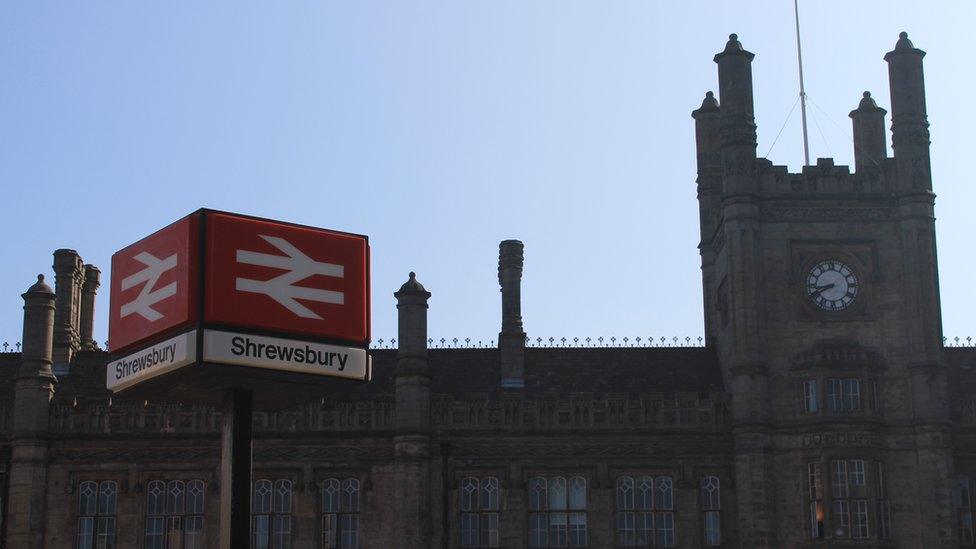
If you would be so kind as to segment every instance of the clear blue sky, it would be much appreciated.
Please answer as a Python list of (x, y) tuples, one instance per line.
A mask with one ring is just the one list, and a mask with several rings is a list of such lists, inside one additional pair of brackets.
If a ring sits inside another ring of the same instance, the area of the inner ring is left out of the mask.
[[(430, 335), (493, 340), (499, 329), (500, 302), (496, 274), (498, 241), (518, 237), (527, 246), (522, 301), (526, 329), (531, 337), (701, 335), (702, 325), (693, 127), (689, 114), (717, 84), (713, 58), (733, 31), (753, 53), (760, 157), (766, 154), (797, 97), (792, 1), (714, 2), (463, 1), (459, 2), (7, 2), (0, 10), (0, 246), (0, 343), (21, 338), (22, 294), (39, 272), (51, 273), (52, 250), (69, 246), (107, 273), (113, 251), (203, 206), (368, 234), (373, 247), (374, 338), (396, 336), (394, 292), (412, 269), (431, 292)], [(976, 336), (976, 298), (972, 289), (973, 180), (973, 2), (806, 0), (801, 2), (813, 156), (834, 156), (839, 164), (852, 164), (849, 112), (868, 89), (886, 109), (890, 107), (884, 56), (903, 29), (924, 50), (937, 211), (945, 334)], [(768, 157), (795, 170), (802, 164), (798, 110)], [(99, 296), (96, 336), (106, 339), (107, 282)]]

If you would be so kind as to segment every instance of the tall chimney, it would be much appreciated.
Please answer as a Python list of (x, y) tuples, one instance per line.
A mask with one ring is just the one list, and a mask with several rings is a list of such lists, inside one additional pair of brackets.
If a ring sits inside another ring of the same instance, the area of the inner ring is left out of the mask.
[(501, 386), (505, 388), (524, 388), (524, 370), (525, 334), (521, 318), (520, 287), (523, 268), (524, 248), (523, 243), (517, 240), (505, 240), (500, 243), (498, 274), (502, 297), (502, 326), (499, 335), (499, 348), (501, 364)]
[(84, 265), (84, 281), (81, 296), (81, 307), (79, 332), (81, 348), (88, 350), (93, 350), (98, 348), (97, 343), (94, 339), (93, 333), (95, 298), (100, 284), (100, 271), (95, 265)]
[(855, 169), (855, 173), (861, 173), (866, 170), (879, 169), (886, 156), (886, 134), (884, 126), (884, 120), (887, 110), (879, 108), (869, 92), (865, 91), (857, 109), (851, 111), (849, 115), (852, 120), (853, 130)]
[(83, 282), (83, 263), (76, 251), (68, 249), (59, 249), (54, 252), (55, 289), (56, 297), (54, 324), (54, 339), (53, 362), (58, 365), (70, 363), (74, 353), (80, 348), (80, 338), (79, 334), (81, 290)]

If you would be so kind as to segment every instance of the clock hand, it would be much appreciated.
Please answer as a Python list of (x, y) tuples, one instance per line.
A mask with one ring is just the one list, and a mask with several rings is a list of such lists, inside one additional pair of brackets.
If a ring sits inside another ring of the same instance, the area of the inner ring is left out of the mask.
[(832, 288), (836, 286), (835, 282), (824, 286), (818, 287), (812, 292), (810, 294), (811, 297), (816, 296), (825, 291)]

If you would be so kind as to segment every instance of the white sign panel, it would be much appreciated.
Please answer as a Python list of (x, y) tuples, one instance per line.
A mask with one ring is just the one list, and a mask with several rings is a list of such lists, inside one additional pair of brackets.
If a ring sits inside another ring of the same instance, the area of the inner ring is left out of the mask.
[(106, 369), (106, 387), (115, 392), (119, 391), (137, 383), (166, 373), (193, 363), (196, 357), (196, 330), (174, 337), (119, 359), (114, 360), (108, 363)]
[(369, 357), (365, 349), (246, 334), (209, 330), (204, 332), (204, 361), (218, 363), (247, 366), (359, 380), (369, 379)]

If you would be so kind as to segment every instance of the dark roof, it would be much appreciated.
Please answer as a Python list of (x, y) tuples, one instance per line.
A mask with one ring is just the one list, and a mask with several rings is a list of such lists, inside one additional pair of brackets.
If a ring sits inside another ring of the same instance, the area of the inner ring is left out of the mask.
[(109, 357), (108, 353), (101, 351), (81, 351), (76, 354), (74, 361), (68, 374), (58, 376), (58, 384), (55, 395), (59, 398), (108, 398), (112, 393), (106, 389), (106, 379), (105, 366)]
[(18, 352), (4, 352), (0, 354), (0, 396), (13, 398), (13, 381), (19, 367), (22, 355)]
[(564, 392), (724, 392), (720, 366), (714, 348), (678, 348), (531, 348), (526, 350), (526, 387), (532, 390), (553, 390)]

